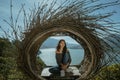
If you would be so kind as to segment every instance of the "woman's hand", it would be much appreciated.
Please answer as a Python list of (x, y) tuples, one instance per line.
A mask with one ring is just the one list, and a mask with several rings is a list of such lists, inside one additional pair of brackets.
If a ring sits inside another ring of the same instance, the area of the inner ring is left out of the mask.
[(68, 65), (62, 65), (62, 69), (65, 70), (66, 70)]

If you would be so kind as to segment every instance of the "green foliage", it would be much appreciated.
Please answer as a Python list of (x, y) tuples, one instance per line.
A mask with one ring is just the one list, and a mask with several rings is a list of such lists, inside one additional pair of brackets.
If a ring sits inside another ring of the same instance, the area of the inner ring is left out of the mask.
[(17, 42), (15, 41), (11, 42), (7, 39), (3, 38), (0, 38), (0, 80), (19, 80), (17, 79), (22, 80), (30, 80), (30, 78), (22, 72), (23, 71), (18, 70), (17, 65), (17, 58), (18, 54), (16, 46), (15, 46)]
[(94, 80), (120, 80), (120, 64), (112, 64), (112, 65), (104, 67), (100, 73), (100, 74), (97, 75)]
[[(17, 50), (16, 45), (19, 45), (20, 47), (20, 41), (15, 40), (15, 41), (10, 42), (8, 39), (0, 38), (0, 80), (31, 80), (28, 75), (24, 74), (21, 70), (18, 69), (17, 64), (18, 51)], [(39, 70), (37, 71), (41, 72), (42, 69), (46, 66), (43, 62), (38, 56), (36, 59), (38, 68)]]
[(2, 38), (0, 38), (0, 56), (3, 56), (3, 52), (6, 48), (7, 47), (11, 45), (11, 44), (8, 39)]
[(0, 57), (0, 74), (3, 74), (0, 76), (4, 76), (5, 79), (7, 79), (10, 72), (10, 68), (11, 70), (14, 64), (14, 62), (13, 58), (6, 58)]

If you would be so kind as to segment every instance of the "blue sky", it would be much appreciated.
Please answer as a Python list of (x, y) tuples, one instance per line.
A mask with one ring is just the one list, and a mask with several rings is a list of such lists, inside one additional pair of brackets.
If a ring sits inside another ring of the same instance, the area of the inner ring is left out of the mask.
[[(2, 26), (2, 28), (8, 32), (9, 34), (10, 32), (9, 26), (2, 20), (4, 19), (8, 21), (9, 23), (10, 19), (10, 0), (0, 0), (1, 1), (0, 4), (0, 26)], [(13, 15), (15, 19), (21, 7), (21, 4), (25, 4), (24, 9), (25, 7), (26, 12), (29, 13), (29, 9), (34, 8), (34, 4), (36, 4), (37, 5), (39, 1), (40, 4), (42, 0), (13, 0)], [(101, 11), (105, 12), (112, 11), (116, 11), (116, 15), (115, 13), (111, 18), (113, 21), (114, 22), (120, 22), (120, 5), (116, 6), (114, 6), (101, 10)], [(19, 18), (18, 24), (21, 26), (23, 26), (22, 17), (22, 15), (20, 15), (20, 20)], [(114, 0), (100, 0), (101, 3), (105, 3), (111, 1), (116, 1)], [(61, 2), (65, 0), (58, 0), (57, 5), (56, 3), (56, 7), (58, 5), (60, 5), (60, 3), (63, 3)], [(62, 37), (65, 39), (66, 38), (67, 40), (71, 40), (72, 43), (72, 39), (70, 39), (70, 37)], [(0, 29), (0, 36), (4, 35)], [(55, 38), (59, 39), (59, 37), (57, 38), (56, 36)], [(95, 0), (90, 0), (93, 1)], [(52, 0), (48, 0), (50, 1)], [(71, 1), (73, 0), (69, 0)]]

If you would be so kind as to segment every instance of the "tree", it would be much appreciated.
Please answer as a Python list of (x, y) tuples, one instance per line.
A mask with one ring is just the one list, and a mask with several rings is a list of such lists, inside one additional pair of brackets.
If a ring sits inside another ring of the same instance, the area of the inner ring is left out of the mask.
[(120, 78), (120, 64), (112, 64), (112, 65), (104, 67), (103, 69), (102, 67), (102, 71), (96, 76), (94, 80), (119, 80)]

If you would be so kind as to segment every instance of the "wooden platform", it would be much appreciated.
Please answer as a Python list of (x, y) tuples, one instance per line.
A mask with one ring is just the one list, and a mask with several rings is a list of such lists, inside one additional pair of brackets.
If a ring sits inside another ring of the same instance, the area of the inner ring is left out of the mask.
[(49, 72), (49, 69), (52, 67), (48, 67), (44, 68), (41, 74), (41, 76), (47, 79), (52, 80), (59, 80), (57, 79), (62, 80), (74, 80), (78, 78), (81, 74), (79, 72), (78, 68), (74, 66), (70, 66), (70, 68), (69, 66), (70, 72), (65, 72), (65, 76), (63, 77), (62, 77), (59, 75), (51, 75), (53, 74)]

